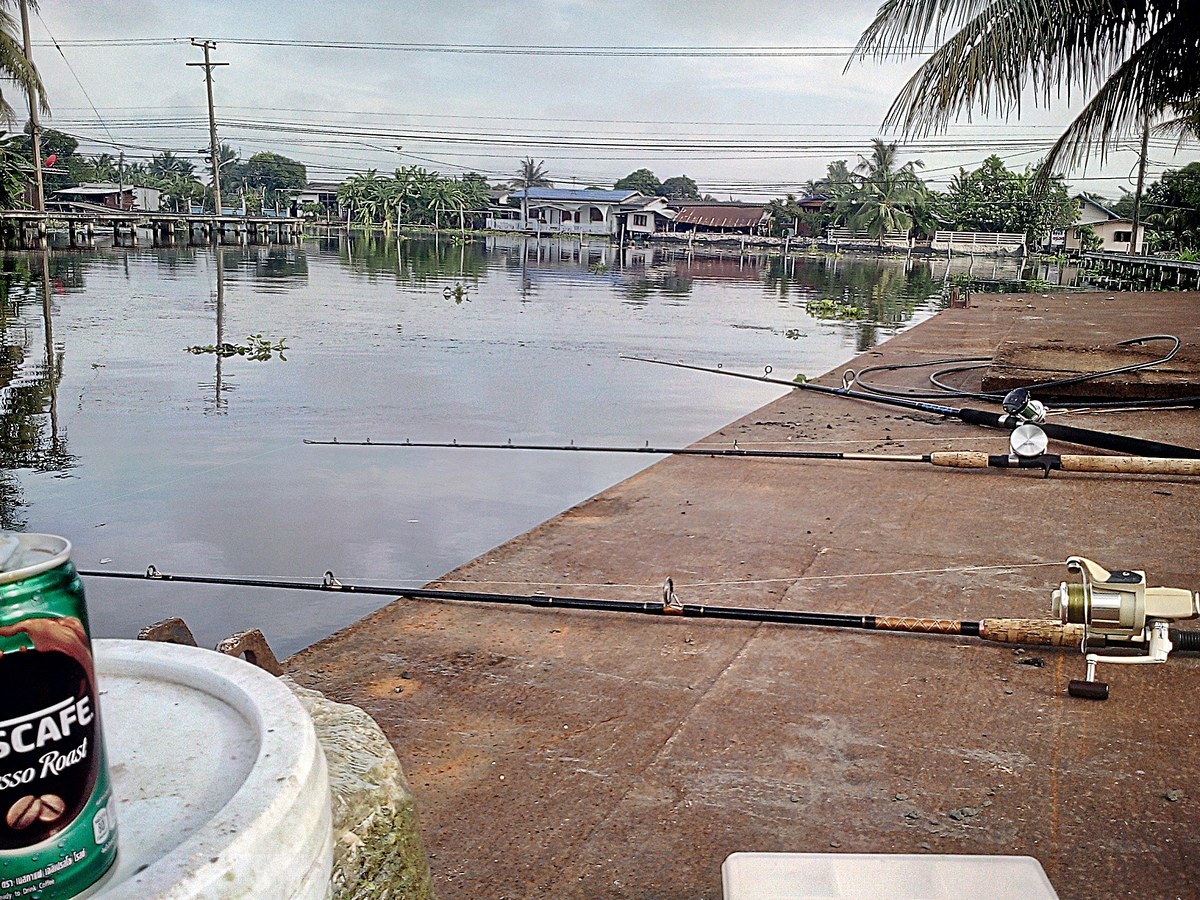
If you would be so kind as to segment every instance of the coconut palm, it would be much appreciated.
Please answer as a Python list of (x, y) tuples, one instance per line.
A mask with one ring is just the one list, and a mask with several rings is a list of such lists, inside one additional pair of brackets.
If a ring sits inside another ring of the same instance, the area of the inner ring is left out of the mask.
[(149, 173), (157, 177), (164, 178), (176, 175), (187, 177), (192, 177), (195, 170), (195, 165), (181, 157), (177, 156), (171, 151), (163, 151), (152, 156), (148, 169)]
[(531, 156), (523, 159), (515, 179), (510, 182), (510, 186), (522, 189), (522, 222), (528, 223), (528, 190), (533, 187), (549, 187), (553, 184), (544, 165), (544, 161), (535, 161)]
[(1019, 111), (1024, 97), (1046, 107), (1058, 96), (1083, 92), (1091, 97), (1043, 161), (1043, 173), (1087, 159), (1095, 146), (1101, 155), (1148, 119), (1184, 114), (1200, 93), (1200, 19), (1191, 0), (883, 0), (875, 19), (863, 33), (848, 65), (868, 57), (912, 56), (922, 52), (926, 40), (941, 44), (903, 87), (885, 117), (885, 124), (909, 134), (925, 134), (944, 128), (957, 114), (970, 109), (1006, 115)]
[(553, 185), (543, 161), (535, 161), (531, 156), (522, 160), (516, 177), (510, 183), (511, 187), (527, 189), (533, 187), (548, 187)]
[(845, 221), (854, 230), (864, 230), (878, 241), (881, 251), (888, 233), (910, 230), (928, 203), (928, 190), (917, 174), (917, 168), (923, 165), (918, 159), (897, 167), (897, 145), (875, 138), (869, 156), (861, 156), (853, 174), (847, 176), (852, 188), (831, 195), (825, 208), (832, 212), (835, 221)]
[[(8, 7), (14, 4), (9, 0), (3, 0), (0, 4), (0, 80), (11, 82), (26, 92), (32, 91), (38, 99), (40, 110), (46, 114), (50, 111), (46, 97), (46, 93), (39, 74), (24, 53), (19, 26)], [(7, 123), (14, 122), (14, 110), (0, 90), (0, 119)]]
[(110, 153), (101, 153), (86, 162), (90, 168), (93, 180), (100, 182), (109, 182), (117, 180), (121, 174), (118, 168), (117, 161)]

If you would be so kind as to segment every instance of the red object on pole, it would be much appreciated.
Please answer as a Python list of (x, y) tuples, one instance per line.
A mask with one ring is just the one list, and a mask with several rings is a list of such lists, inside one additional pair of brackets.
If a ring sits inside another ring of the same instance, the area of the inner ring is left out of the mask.
[(44, 162), (44, 167), (52, 167), (57, 160), (57, 154), (52, 154), (46, 158)]

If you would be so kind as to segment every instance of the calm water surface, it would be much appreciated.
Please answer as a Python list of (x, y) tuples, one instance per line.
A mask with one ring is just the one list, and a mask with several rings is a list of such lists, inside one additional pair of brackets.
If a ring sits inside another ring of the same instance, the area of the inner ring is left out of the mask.
[[(899, 261), (768, 260), (760, 257), (693, 259), (634, 249), (623, 260), (607, 247), (555, 242), (309, 241), (298, 247), (236, 247), (214, 248), (54, 250), (49, 254), (49, 303), (43, 301), (43, 254), (6, 255), (0, 273), (1, 516), (5, 527), (62, 534), (72, 539), (77, 566), (91, 568), (317, 579), (330, 568), (343, 580), (414, 586), (435, 578), (652, 463), (653, 458), (566, 454), (305, 446), (304, 438), (679, 444), (692, 442), (779, 395), (771, 386), (619, 360), (626, 353), (757, 371), (769, 363), (784, 377), (819, 374), (937, 310), (941, 273)], [(87, 585), (95, 635), (125, 637), (169, 615), (182, 615), (206, 646), (243, 627), (262, 627), (278, 653), (289, 654), (366, 614), (388, 598), (90, 579)], [(246, 341), (252, 334), (287, 347), (266, 361), (185, 349)], [(859, 305), (865, 319), (821, 319), (808, 314), (822, 298)]]

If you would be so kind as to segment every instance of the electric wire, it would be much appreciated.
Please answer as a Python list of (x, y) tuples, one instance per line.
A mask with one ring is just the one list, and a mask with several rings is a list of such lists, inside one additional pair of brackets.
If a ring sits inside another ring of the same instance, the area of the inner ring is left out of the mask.
[[(973, 390), (950, 384), (946, 381), (948, 377), (995, 366), (994, 358), (963, 356), (904, 363), (881, 364), (848, 371), (846, 376), (854, 386), (865, 392), (890, 397), (935, 400), (951, 396), (966, 397), (1000, 403), (1008, 391), (993, 391)], [(1160, 358), (1069, 377), (1032, 383), (1024, 386), (1029, 391), (1052, 391), (1062, 387), (1094, 381), (1143, 370), (1168, 362), (1175, 357), (1183, 343), (1174, 335), (1150, 335), (1118, 342), (1117, 347), (1135, 346), (1151, 341), (1166, 340), (1172, 342), (1172, 349)], [(1180, 407), (1200, 404), (1200, 395), (1158, 399), (1105, 401), (1101, 400), (1059, 401), (1054, 404), (1059, 409), (1148, 409), (1176, 406)], [(930, 368), (936, 366), (946, 366), (930, 374), (929, 381), (938, 389), (934, 391), (894, 390), (867, 381), (866, 376), (897, 371)]]
[(71, 63), (63, 51), (62, 46), (54, 37), (36, 5), (31, 6), (35, 14), (50, 38), (50, 42), (58, 52), (87, 101), (96, 118), (104, 129), (110, 139), (114, 139), (112, 134), (107, 124), (97, 108)]

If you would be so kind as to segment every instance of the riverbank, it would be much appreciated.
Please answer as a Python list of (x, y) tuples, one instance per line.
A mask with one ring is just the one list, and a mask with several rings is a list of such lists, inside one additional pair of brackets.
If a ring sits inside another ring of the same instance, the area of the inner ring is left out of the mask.
[[(295, 656), (286, 665), (298, 682), (367, 709), (393, 742), (412, 784), (439, 897), (720, 897), (720, 862), (733, 851), (1030, 854), (1038, 859), (1063, 897), (1188, 896), (1200, 890), (1195, 804), (1200, 801), (1200, 761), (1191, 709), (1200, 697), (1200, 659), (1182, 656), (1162, 666), (1101, 669), (1113, 692), (1105, 704), (1065, 696), (1066, 680), (1083, 675), (1077, 650), (1014, 651), (966, 638), (911, 636), (400, 600)], [(1152, 583), (1200, 588), (1200, 486), (1166, 478), (1115, 478), (855, 463), (671, 457), (449, 574), (439, 586), (656, 600), (668, 575), (684, 602), (969, 619), (1047, 615), (1067, 555), (1083, 554), (1111, 567), (1145, 568)], [(988, 355), (1008, 335), (1109, 342), (1158, 332), (1200, 342), (1200, 294), (973, 295), (969, 308), (947, 310), (854, 361), (851, 366), (956, 355)], [(923, 453), (940, 448), (1006, 452), (1006, 436), (945, 419), (794, 391), (712, 435), (710, 441), (754, 446)], [(1071, 415), (1075, 424), (1200, 446), (1200, 410)], [(719, 376), (664, 369), (663, 377), (700, 388)], [(891, 379), (915, 386), (920, 372)]]

